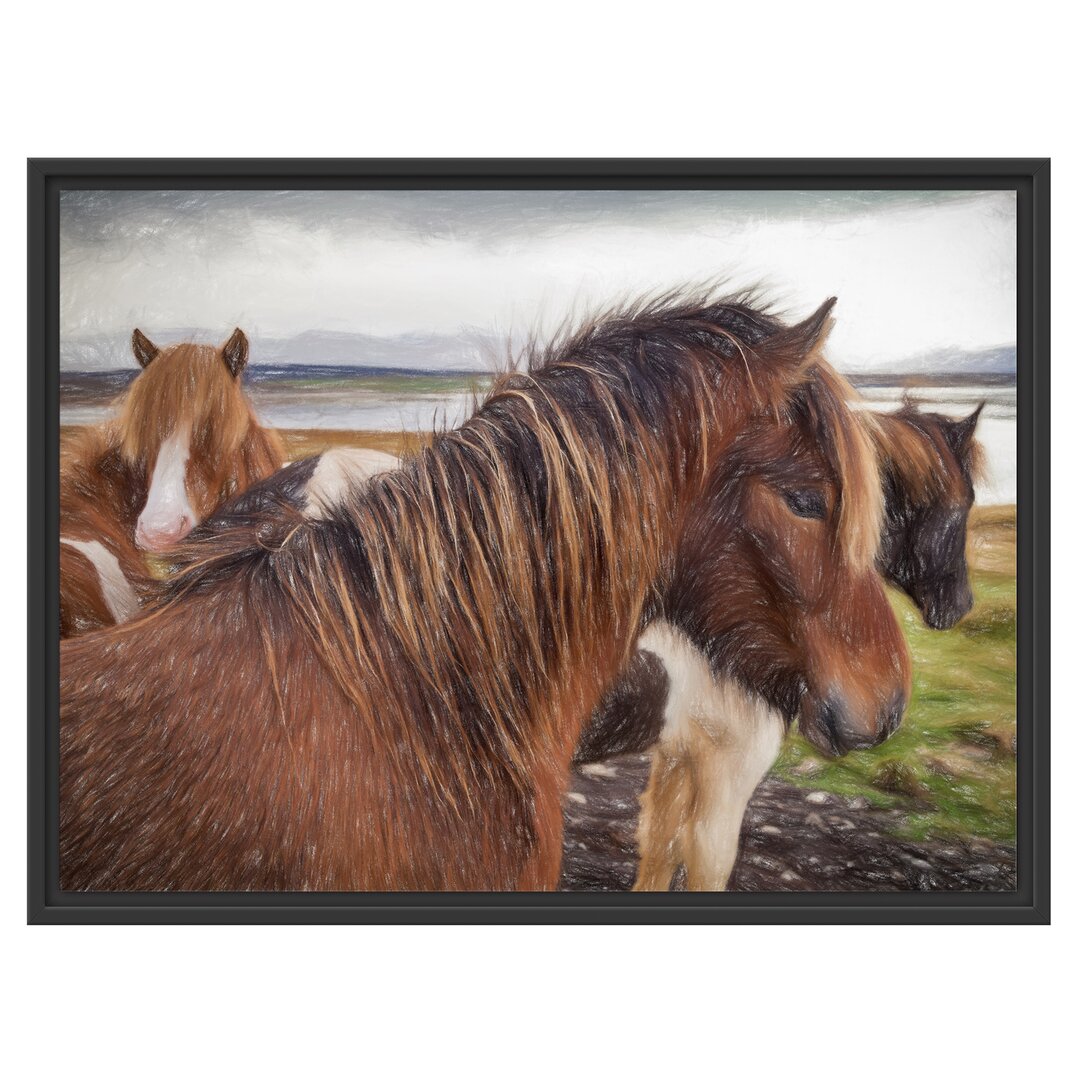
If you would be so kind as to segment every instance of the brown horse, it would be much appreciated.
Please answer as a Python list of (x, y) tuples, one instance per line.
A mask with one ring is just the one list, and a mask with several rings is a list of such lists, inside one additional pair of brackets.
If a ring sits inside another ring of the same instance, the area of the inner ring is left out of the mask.
[[(660, 609), (661, 616), (679, 613), (681, 627), (658, 618), (639, 641), (641, 649), (595, 715), (575, 753), (579, 761), (596, 760), (627, 749), (645, 749), (658, 740), (657, 764), (643, 817), (642, 881), (669, 880), (677, 863), (686, 863), (693, 888), (717, 883), (714, 865), (733, 863), (745, 801), (778, 752), (786, 719), (798, 717), (806, 702), (826, 700), (832, 707), (803, 714), (804, 730), (829, 753), (881, 740), (899, 723), (908, 682), (907, 654), (872, 560), (880, 531), (882, 491), (874, 445), (845, 403), (848, 387), (823, 364), (812, 383), (796, 394), (783, 417), (761, 417), (738, 436), (705, 501), (695, 508), (675, 561), (676, 573)], [(240, 550), (255, 542), (279, 542), (306, 517), (320, 515), (326, 497), (339, 497), (345, 471), (332, 453), (286, 467), (223, 508), (197, 532)], [(363, 458), (349, 463), (348, 483), (363, 485), (372, 468)], [(694, 641), (709, 643), (709, 658), (727, 673), (718, 679)], [(396, 463), (382, 456), (374, 465), (382, 470)], [(751, 687), (763, 687), (769, 700), (749, 692)], [(198, 558), (194, 545), (185, 554)]]
[[(666, 824), (654, 823), (647, 808), (643, 828), (643, 881), (668, 880), (674, 863), (685, 862), (692, 887), (722, 887), (734, 860), (745, 803), (778, 751), (782, 730), (768, 701), (750, 693), (749, 679), (767, 679), (774, 699), (779, 668), (785, 663), (800, 685), (811, 686), (825, 668), (811, 648), (815, 640), (834, 641), (821, 627), (827, 608), (817, 611), (819, 625), (799, 624), (806, 598), (789, 588), (798, 577), (790, 566), (780, 575), (760, 561), (746, 562), (751, 542), (747, 519), (729, 513), (744, 503), (743, 489), (760, 481), (762, 471), (732, 457), (733, 485), (722, 493), (719, 507), (700, 508), (715, 555), (729, 560), (743, 583), (738, 594), (741, 644), (729, 639), (711, 642), (710, 658), (724, 657), (725, 674), (717, 678), (704, 656), (676, 628), (656, 622), (639, 642), (641, 648), (606, 695), (583, 734), (574, 758), (582, 764), (623, 752), (648, 750), (661, 737), (666, 715), (683, 719), (682, 745), (675, 751), (670, 730), (660, 749), (664, 791), (679, 793), (666, 801)], [(878, 496), (864, 492), (884, 478), (885, 517), (877, 569), (891, 581), (906, 580), (926, 617), (951, 609), (957, 618), (970, 607), (963, 541), (979, 449), (972, 436), (979, 410), (961, 422), (906, 407), (897, 414), (849, 414), (843, 404), (850, 388), (823, 367), (820, 385), (807, 391), (825, 422), (803, 434), (790, 421), (781, 429), (788, 441), (777, 458), (793, 470), (782, 490), (805, 511), (812, 507), (817, 476), (827, 476), (836, 490), (829, 527), (836, 540), (825, 548), (800, 550), (797, 561), (803, 576), (830, 583), (860, 560), (836, 558), (852, 545), (841, 538), (840, 506), (873, 506)], [(302, 515), (318, 516), (326, 499), (340, 498), (345, 484), (363, 484), (372, 472), (397, 467), (397, 459), (367, 451), (334, 451), (288, 466), (227, 505), (197, 531), (205, 536), (230, 530), (240, 548), (287, 532)], [(851, 624), (853, 612), (864, 618), (877, 606), (882, 625), (893, 625), (880, 608), (880, 589), (864, 576), (862, 601), (832, 618)], [(730, 614), (731, 596), (710, 590), (725, 580), (711, 575), (689, 597), (704, 612), (714, 605)], [(741, 671), (742, 662), (771, 648), (776, 670)], [(940, 543), (947, 524), (959, 516), (960, 545)], [(777, 628), (794, 662), (776, 656)], [(843, 601), (843, 592), (825, 589), (826, 600)], [(867, 685), (881, 681), (877, 673), (860, 672)], [(878, 732), (887, 735), (898, 712)], [(855, 428), (846, 438), (839, 425)], [(691, 715), (701, 729), (685, 723)]]
[(191, 528), (231, 495), (280, 467), (282, 456), (277, 436), (259, 425), (239, 382), (248, 354), (248, 341), (238, 328), (221, 349), (184, 343), (160, 350), (136, 328), (132, 338), (133, 351), (143, 369), (123, 399), (118, 421), (84, 432), (62, 461), (60, 484), (60, 614), (62, 637), (130, 620), (151, 583), (143, 553), (164, 551), (185, 537)]
[[(719, 601), (727, 622), (703, 654), (671, 628), (659, 624), (645, 632), (640, 651), (597, 709), (575, 754), (579, 763), (595, 761), (615, 753), (645, 750), (655, 743), (653, 775), (644, 801), (639, 834), (641, 862), (637, 889), (666, 889), (678, 864), (685, 865), (690, 889), (723, 889), (735, 861), (740, 826), (747, 802), (779, 751), (785, 709), (770, 685), (747, 678), (739, 663), (743, 654), (760, 655), (784, 620), (785, 604), (776, 602), (775, 577), (758, 566), (742, 567), (741, 612), (731, 615), (728, 598), (690, 592), (687, 601), (707, 607)], [(879, 572), (913, 596), (930, 625), (951, 625), (972, 606), (964, 553), (967, 516), (973, 499), (972, 480), (981, 456), (973, 434), (981, 407), (961, 422), (907, 407), (895, 414), (853, 414), (846, 421), (864, 468), (872, 450), (881, 474), (885, 497), (885, 518), (877, 561)], [(782, 590), (784, 602), (806, 603), (791, 587)], [(821, 747), (831, 753), (848, 748), (841, 739)], [(803, 575), (808, 570), (807, 553), (800, 554)], [(829, 565), (825, 562), (812, 571), (815, 578)], [(795, 583), (799, 577), (791, 570), (786, 579)], [(791, 640), (795, 626), (782, 631)]]
[[(693, 509), (744, 427), (787, 409), (787, 396), (814, 363), (831, 304), (790, 329), (742, 302), (656, 303), (601, 321), (530, 362), (531, 373), (502, 379), (472, 419), (393, 471), (373, 477), (314, 521), (302, 514), (285, 534), (253, 548), (205, 540), (201, 559), (179, 578), (171, 601), (135, 623), (63, 645), (61, 661), (61, 884), (66, 889), (530, 889), (555, 887), (561, 854), (561, 797), (574, 744), (604, 687), (624, 663)], [(835, 700), (805, 695), (802, 720), (811, 728), (826, 723)]]

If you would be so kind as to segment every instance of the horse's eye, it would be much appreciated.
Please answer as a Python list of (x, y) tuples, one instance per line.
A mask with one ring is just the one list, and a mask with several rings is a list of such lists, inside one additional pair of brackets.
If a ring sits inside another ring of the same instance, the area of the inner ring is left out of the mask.
[(824, 495), (819, 491), (811, 489), (784, 492), (784, 497), (791, 510), (800, 517), (812, 519), (824, 519), (826, 515), (826, 504)]

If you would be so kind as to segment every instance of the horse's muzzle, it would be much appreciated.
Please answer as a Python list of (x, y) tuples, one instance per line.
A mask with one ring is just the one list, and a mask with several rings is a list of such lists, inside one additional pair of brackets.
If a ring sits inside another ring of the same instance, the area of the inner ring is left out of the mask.
[(135, 532), (135, 543), (141, 550), (156, 553), (166, 551), (175, 546), (189, 534), (194, 524), (190, 517), (184, 514), (165, 525), (146, 525), (140, 519)]
[(942, 590), (930, 596), (925, 603), (920, 603), (926, 625), (937, 630), (947, 630), (956, 625), (973, 607), (973, 595), (970, 587), (966, 580), (960, 586), (949, 590)]
[(900, 724), (907, 704), (907, 693), (898, 689), (887, 703), (870, 715), (855, 710), (839, 695), (832, 694), (816, 705), (802, 710), (801, 731), (817, 749), (830, 756), (839, 756), (853, 750), (871, 748), (881, 743), (896, 731)]

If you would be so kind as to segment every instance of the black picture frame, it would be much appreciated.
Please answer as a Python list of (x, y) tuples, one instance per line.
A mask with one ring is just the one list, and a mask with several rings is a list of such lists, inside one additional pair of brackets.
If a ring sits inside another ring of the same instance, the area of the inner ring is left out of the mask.
[[(1049, 393), (1050, 162), (1046, 159), (781, 159), (542, 160), (34, 159), (28, 166), (28, 922), (37, 924), (176, 923), (811, 923), (1048, 923), (1050, 918), (1050, 648), (1050, 488)], [(79, 188), (122, 189), (544, 189), (1013, 189), (1017, 196), (1017, 606), (1017, 890), (1009, 893), (925, 893), (407, 894), (62, 893), (58, 883), (58, 732), (59, 192)]]

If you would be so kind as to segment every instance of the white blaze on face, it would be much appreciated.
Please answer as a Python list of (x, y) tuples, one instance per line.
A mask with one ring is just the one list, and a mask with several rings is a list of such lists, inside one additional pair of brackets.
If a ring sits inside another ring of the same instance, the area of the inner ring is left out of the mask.
[(186, 477), (190, 448), (190, 434), (186, 431), (176, 431), (160, 447), (151, 479), (147, 501), (139, 517), (136, 529), (136, 543), (142, 549), (152, 551), (164, 550), (183, 539), (196, 523), (196, 516), (189, 502), (186, 489)]

